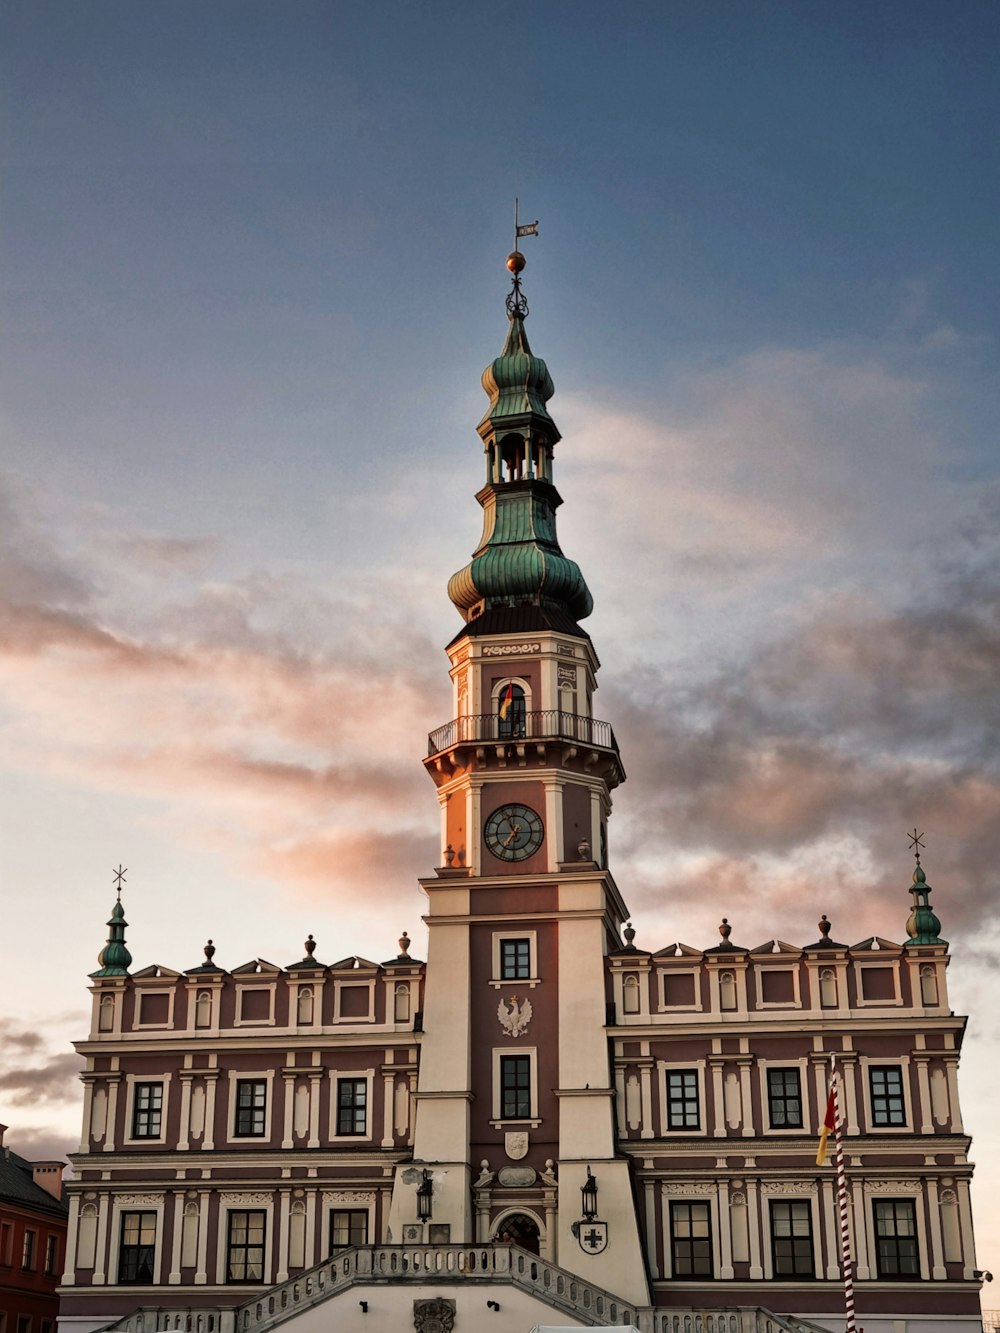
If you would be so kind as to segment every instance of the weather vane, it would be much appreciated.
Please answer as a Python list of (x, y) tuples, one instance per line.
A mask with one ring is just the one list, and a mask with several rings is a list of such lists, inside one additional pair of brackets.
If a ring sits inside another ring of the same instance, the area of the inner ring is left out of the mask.
[(524, 255), (517, 249), (517, 243), (524, 236), (538, 236), (538, 220), (523, 224), (519, 222), (519, 200), (515, 197), (515, 247), (505, 263), (513, 276), (513, 287), (506, 299), (506, 308), (510, 316), (524, 318), (528, 313), (528, 306), (520, 286), (520, 274), (524, 269), (526, 262)]
[(125, 882), (125, 876), (127, 872), (127, 868), (123, 868), (120, 863), (118, 869), (112, 873), (116, 883), (117, 893), (120, 900), (121, 888), (123, 882)]
[(915, 827), (912, 834), (908, 834), (910, 846), (914, 853), (918, 866), (920, 862), (920, 852), (925, 846), (922, 840), (924, 833), (919, 833)]

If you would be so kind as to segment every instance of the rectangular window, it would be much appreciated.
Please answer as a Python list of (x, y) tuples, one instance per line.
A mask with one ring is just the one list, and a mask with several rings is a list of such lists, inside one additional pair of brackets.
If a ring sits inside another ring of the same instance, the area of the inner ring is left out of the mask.
[(347, 1247), (366, 1245), (368, 1241), (368, 1210), (336, 1209), (330, 1212), (330, 1252)]
[(24, 1270), (33, 1270), (35, 1266), (35, 1258), (36, 1232), (26, 1228), (23, 1239), (22, 1256), (21, 1268)]
[(0, 1265), (7, 1266), (12, 1265), (13, 1251), (13, 1225), (9, 1222), (2, 1222), (0, 1226)]
[(46, 1240), (45, 1262), (44, 1271), (46, 1275), (50, 1276), (55, 1274), (57, 1261), (58, 1239), (57, 1235), (49, 1235)]
[(231, 1210), (228, 1215), (227, 1258), (226, 1281), (230, 1283), (261, 1283), (264, 1279), (264, 1260), (266, 1213), (262, 1210)]
[(151, 1138), (156, 1139), (161, 1136), (163, 1089), (162, 1082), (135, 1083), (134, 1092), (132, 1138)]
[(869, 1069), (872, 1121), (873, 1125), (882, 1126), (902, 1126), (906, 1124), (902, 1080), (902, 1069), (898, 1066), (873, 1067)]
[(508, 980), (528, 979), (531, 975), (530, 966), (530, 939), (505, 939), (500, 942), (501, 963), (500, 974), (501, 979)]
[(500, 1056), (500, 1076), (501, 1086), (500, 1113), (502, 1119), (531, 1119), (531, 1058), (527, 1056)]
[(807, 1201), (775, 1200), (771, 1201), (770, 1207), (773, 1268), (775, 1278), (787, 1277), (810, 1278), (815, 1276), (811, 1227), (811, 1204)]
[(17, 1333), (30, 1333), (31, 1325), (31, 1316), (27, 1315), (19, 1315), (17, 1318)]
[(337, 1084), (337, 1135), (365, 1135), (367, 1126), (367, 1081), (363, 1079), (338, 1079)]
[(874, 1222), (878, 1275), (880, 1279), (895, 1278), (919, 1278), (920, 1274), (917, 1244), (915, 1208), (913, 1199), (875, 1199), (874, 1204)]
[(121, 1214), (121, 1236), (118, 1267), (118, 1284), (151, 1284), (154, 1280), (154, 1263), (156, 1228), (156, 1213), (149, 1211), (129, 1211)]
[(767, 1072), (767, 1082), (770, 1128), (803, 1128), (803, 1123), (800, 1074), (798, 1068), (779, 1069), (770, 1068)]
[(698, 1085), (698, 1075), (696, 1070), (680, 1070), (667, 1072), (667, 1110), (668, 1128), (673, 1130), (696, 1129), (700, 1128)]
[(671, 1248), (672, 1273), (674, 1277), (701, 1278), (712, 1278), (713, 1272), (711, 1238), (711, 1219), (709, 1203), (672, 1202), (670, 1206)]
[(265, 1135), (267, 1086), (266, 1080), (237, 1080), (236, 1086), (237, 1092), (235, 1123), (234, 1132), (235, 1136), (261, 1137)]

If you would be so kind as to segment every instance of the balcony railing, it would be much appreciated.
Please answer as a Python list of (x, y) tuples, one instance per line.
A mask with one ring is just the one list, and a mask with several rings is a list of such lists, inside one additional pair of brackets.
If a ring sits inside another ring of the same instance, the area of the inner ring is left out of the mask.
[(591, 717), (559, 710), (535, 710), (519, 713), (514, 711), (504, 720), (495, 713), (462, 716), (436, 729), (428, 736), (428, 754), (432, 756), (460, 743), (513, 743), (542, 739), (559, 739), (618, 752), (618, 747), (611, 724)]

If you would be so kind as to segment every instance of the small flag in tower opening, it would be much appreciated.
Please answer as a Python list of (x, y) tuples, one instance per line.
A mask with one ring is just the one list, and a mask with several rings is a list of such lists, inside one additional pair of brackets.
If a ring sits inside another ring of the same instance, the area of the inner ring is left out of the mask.
[(816, 1157), (816, 1164), (821, 1166), (825, 1163), (827, 1155), (827, 1144), (829, 1136), (836, 1129), (836, 1095), (832, 1084), (829, 1093), (827, 1106)]
[(502, 700), (499, 712), (499, 717), (501, 721), (505, 721), (514, 699), (513, 684), (509, 683)]

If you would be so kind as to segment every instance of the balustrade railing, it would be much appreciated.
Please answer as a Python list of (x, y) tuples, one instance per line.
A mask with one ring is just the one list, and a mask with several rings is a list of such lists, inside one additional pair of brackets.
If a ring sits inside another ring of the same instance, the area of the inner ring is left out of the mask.
[(433, 731), (428, 738), (428, 754), (433, 755), (460, 743), (477, 742), (516, 743), (538, 739), (559, 739), (619, 752), (612, 727), (609, 723), (583, 715), (554, 709), (513, 712), (503, 720), (496, 713), (467, 715), (454, 719)]

